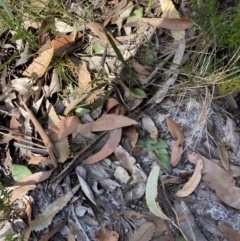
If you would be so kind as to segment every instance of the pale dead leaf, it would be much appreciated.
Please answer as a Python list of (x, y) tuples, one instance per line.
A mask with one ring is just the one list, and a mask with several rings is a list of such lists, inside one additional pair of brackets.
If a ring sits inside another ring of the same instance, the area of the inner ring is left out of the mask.
[(120, 167), (117, 167), (114, 173), (114, 177), (123, 183), (127, 184), (128, 180), (129, 182), (130, 176), (127, 171), (123, 168), (119, 166)]
[(47, 171), (41, 171), (33, 174), (27, 177), (22, 179), (14, 185), (29, 185), (36, 184), (45, 180), (49, 178), (52, 173), (54, 169)]
[(91, 90), (92, 89), (91, 84), (91, 77), (89, 72), (87, 68), (86, 62), (84, 60), (78, 74), (78, 87), (79, 87), (81, 91), (87, 90)]
[(70, 225), (68, 236), (68, 241), (75, 241), (75, 237), (73, 233), (73, 227), (74, 226)]
[(58, 162), (64, 163), (70, 156), (70, 148), (67, 136), (66, 138), (63, 139), (59, 141), (53, 143), (59, 154)]
[(55, 127), (57, 127), (58, 123), (60, 119), (59, 119), (58, 115), (57, 115), (55, 110), (51, 103), (47, 100), (46, 102), (46, 106), (48, 117), (48, 124), (50, 128)]
[(184, 140), (184, 136), (178, 124), (175, 123), (171, 118), (167, 117), (166, 118), (167, 125), (169, 132), (170, 132), (172, 137), (175, 139), (182, 141)]
[(136, 143), (138, 139), (138, 134), (135, 128), (131, 126), (132, 127), (128, 127), (126, 130), (126, 134), (131, 144), (131, 146), (133, 149), (136, 145)]
[(29, 65), (27, 69), (23, 72), (23, 75), (31, 78), (36, 79), (42, 77), (46, 71), (52, 59), (54, 50), (53, 48), (50, 48), (40, 53), (38, 57), (34, 59), (33, 63)]
[(53, 218), (58, 212), (64, 208), (78, 190), (80, 186), (81, 185), (78, 185), (71, 190), (65, 195), (57, 199), (46, 208), (42, 214), (41, 214), (35, 219), (31, 222), (31, 230), (40, 231), (47, 227), (51, 224)]
[(110, 155), (114, 152), (118, 145), (121, 139), (122, 133), (122, 129), (120, 128), (118, 129), (116, 129), (111, 132), (109, 138), (107, 142), (102, 148), (100, 151), (89, 157), (82, 162), (85, 164), (92, 164), (102, 160)]
[(219, 230), (223, 232), (225, 237), (228, 241), (236, 241), (240, 240), (240, 234), (238, 232), (227, 226), (222, 224), (221, 224), (217, 226)]
[(84, 167), (78, 166), (75, 170), (78, 177), (79, 182), (82, 189), (82, 190), (86, 196), (93, 204), (97, 206), (97, 205), (94, 200), (94, 196), (92, 191), (88, 184), (84, 179), (82, 174), (83, 172), (87, 172), (82, 168)]
[(119, 235), (116, 231), (112, 231), (107, 229), (104, 230), (104, 232), (100, 229), (96, 234), (96, 238), (100, 241), (118, 241), (119, 237)]
[(144, 116), (142, 119), (143, 130), (144, 128), (148, 133), (150, 136), (155, 142), (156, 144), (158, 137), (158, 131), (155, 125), (155, 124), (152, 119), (148, 116)]
[(43, 128), (38, 121), (32, 112), (26, 105), (22, 100), (21, 102), (26, 110), (27, 110), (29, 116), (35, 127), (43, 140), (44, 143), (48, 151), (50, 157), (55, 168), (56, 166), (57, 168), (57, 164), (56, 157), (58, 157), (58, 155), (57, 150), (56, 150), (51, 142), (50, 138), (48, 136), (45, 132)]
[[(86, 24), (87, 27), (91, 29), (93, 33), (99, 37), (100, 39), (104, 40), (105, 45), (109, 44), (111, 47), (111, 45), (108, 40), (105, 33), (104, 34), (104, 29), (102, 25), (98, 23), (94, 22), (90, 22)], [(113, 38), (110, 33), (108, 33), (111, 37), (114, 42), (117, 46), (120, 45), (121, 45), (118, 41)]]
[(148, 71), (140, 64), (134, 59), (133, 59), (130, 61), (131, 65), (136, 72), (141, 75), (145, 76), (149, 76), (150, 74), (150, 72)]
[(77, 127), (80, 122), (79, 118), (75, 116), (70, 116), (72, 117), (67, 117), (63, 120), (60, 120), (58, 123), (58, 124), (57, 128), (51, 128), (49, 131), (49, 135), (52, 141), (57, 141), (61, 140), (65, 138), (69, 135), (73, 133), (77, 128)]
[(190, 153), (188, 156), (189, 161), (193, 163), (196, 163), (199, 158), (203, 161), (203, 168), (202, 173), (204, 174), (202, 178), (205, 183), (212, 189), (215, 190), (216, 193), (219, 198), (228, 205), (237, 209), (240, 209), (240, 188), (236, 187), (235, 185), (235, 181), (232, 176), (229, 175), (229, 173), (210, 160), (198, 154), (194, 153)]
[(66, 220), (58, 224), (53, 228), (38, 241), (47, 241), (56, 233), (66, 224)]
[(46, 166), (52, 164), (52, 163), (51, 159), (50, 159), (46, 157), (35, 156), (31, 155), (29, 160), (28, 163), (28, 164), (35, 165), (39, 165)]
[(18, 92), (19, 92), (19, 94), (23, 95), (27, 95), (29, 92), (32, 85), (31, 80), (30, 78), (19, 78), (11, 80), (12, 88)]
[(157, 28), (164, 28), (172, 30), (184, 30), (192, 26), (192, 21), (188, 19), (174, 18), (142, 18), (142, 21), (147, 23)]
[(217, 144), (217, 148), (219, 156), (223, 166), (226, 171), (229, 171), (230, 165), (229, 166), (228, 152), (224, 146), (222, 144), (218, 143)]
[(197, 162), (197, 164), (194, 172), (190, 179), (189, 179), (187, 183), (185, 183), (181, 190), (178, 191), (175, 195), (179, 197), (185, 197), (189, 195), (195, 190), (199, 183), (201, 179), (202, 175), (203, 163), (201, 159), (200, 158)]
[(50, 86), (49, 89), (50, 93), (50, 97), (52, 97), (53, 94), (59, 91), (61, 91), (61, 89), (59, 77), (57, 73), (57, 69), (55, 67), (53, 70)]
[(85, 124), (78, 124), (77, 128), (77, 132), (79, 133), (96, 132), (103, 131), (107, 131), (119, 128), (137, 124), (137, 122), (127, 117), (114, 114), (107, 114), (102, 116), (94, 122)]
[(85, 93), (82, 97), (78, 98), (77, 98), (68, 104), (65, 110), (64, 111), (63, 115), (66, 116), (68, 115), (70, 111), (86, 98), (89, 96), (86, 94)]
[(129, 237), (129, 241), (147, 241), (151, 240), (151, 238), (155, 230), (155, 227), (153, 223), (149, 222), (142, 224), (137, 230), (133, 231), (135, 232)]
[(24, 194), (31, 190), (35, 189), (36, 187), (36, 185), (24, 185), (26, 186), (21, 186), (11, 192), (10, 204), (13, 203), (13, 202)]

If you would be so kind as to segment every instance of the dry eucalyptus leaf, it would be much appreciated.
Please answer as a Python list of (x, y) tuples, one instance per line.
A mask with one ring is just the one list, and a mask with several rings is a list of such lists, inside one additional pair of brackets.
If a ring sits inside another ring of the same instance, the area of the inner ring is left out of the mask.
[(12, 88), (17, 91), (22, 95), (24, 95), (28, 94), (30, 89), (32, 85), (31, 80), (30, 78), (17, 78), (19, 79), (15, 79), (11, 80)]
[(109, 138), (106, 144), (104, 145), (100, 151), (89, 157), (82, 162), (85, 164), (92, 164), (100, 161), (107, 157), (113, 153), (117, 147), (121, 139), (122, 135), (122, 129), (120, 128), (113, 130), (110, 134)]
[(225, 237), (228, 241), (235, 241), (240, 240), (240, 234), (238, 232), (227, 226), (222, 224), (221, 224), (217, 226), (219, 230), (223, 232)]
[(57, 115), (55, 110), (51, 103), (47, 100), (46, 103), (46, 107), (48, 115), (48, 125), (50, 128), (53, 127), (57, 127), (58, 123), (60, 119), (59, 119), (58, 115)]
[(149, 222), (142, 224), (136, 231), (135, 229), (135, 232), (129, 237), (129, 241), (150, 241), (152, 238), (152, 236), (155, 230), (155, 227), (153, 223)]
[(46, 71), (52, 59), (54, 50), (53, 47), (52, 47), (40, 53), (38, 57), (34, 59), (33, 63), (23, 72), (23, 75), (31, 78), (36, 79), (42, 77)]
[(145, 76), (149, 76), (150, 74), (150, 72), (148, 71), (140, 64), (134, 59), (133, 59), (130, 61), (131, 65), (136, 72), (141, 75)]
[(67, 205), (67, 204), (78, 190), (80, 186), (81, 185), (78, 185), (71, 190), (65, 195), (57, 199), (45, 209), (46, 210), (35, 219), (31, 222), (31, 230), (40, 231), (48, 227), (51, 223), (54, 216)]
[(226, 171), (229, 171), (230, 166), (228, 157), (228, 153), (226, 149), (222, 144), (218, 143), (217, 144), (217, 148), (219, 156), (223, 166)]
[(148, 116), (144, 116), (142, 119), (143, 130), (144, 128), (149, 134), (152, 139), (156, 142), (157, 142), (158, 136), (158, 131), (155, 125), (155, 124), (152, 119)]
[(119, 234), (115, 231), (113, 231), (106, 229), (105, 228), (104, 232), (101, 230), (99, 230), (96, 234), (96, 238), (100, 241), (118, 241), (119, 239)]
[(148, 178), (146, 188), (146, 199), (147, 205), (151, 212), (158, 217), (162, 218), (160, 219), (170, 220), (162, 211), (161, 207), (159, 205), (156, 201), (157, 195), (158, 189), (157, 191), (157, 186), (159, 174), (160, 169), (159, 166), (154, 166), (151, 171)]
[(26, 186), (21, 186), (11, 192), (10, 204), (13, 203), (13, 202), (24, 194), (31, 190), (35, 189), (36, 187), (36, 185), (24, 185)]
[(133, 149), (136, 145), (138, 138), (138, 134), (135, 128), (131, 126), (132, 127), (128, 127), (126, 130), (126, 134), (131, 144), (131, 146)]
[(142, 18), (142, 21), (147, 23), (157, 28), (164, 28), (172, 30), (184, 30), (192, 26), (192, 21), (187, 19), (175, 18)]
[(114, 114), (107, 114), (102, 116), (94, 122), (85, 124), (78, 124), (77, 128), (77, 132), (81, 134), (83, 133), (92, 132), (106, 131), (115, 129), (128, 126), (137, 124), (137, 122), (127, 117)]
[(172, 137), (175, 139), (182, 141), (184, 140), (184, 136), (182, 130), (181, 130), (179, 125), (172, 120), (171, 118), (167, 117), (166, 118), (167, 125), (169, 132), (170, 132)]
[(46, 157), (36, 156), (31, 155), (29, 161), (28, 159), (28, 164), (35, 165), (39, 165), (46, 166), (51, 164), (52, 163), (50, 159)]
[(79, 68), (78, 79), (78, 87), (79, 87), (81, 91), (87, 90), (91, 90), (92, 89), (91, 84), (91, 76), (87, 68), (86, 62), (84, 60), (80, 69)]
[(178, 191), (175, 195), (179, 197), (185, 197), (192, 193), (195, 190), (199, 183), (201, 179), (202, 175), (203, 163), (201, 159), (200, 158), (197, 162), (197, 164), (195, 170), (193, 174), (187, 183), (185, 183), (181, 190)]
[(71, 151), (70, 150), (69, 141), (68, 143), (68, 139), (67, 137), (59, 141), (53, 143), (58, 152), (59, 156), (58, 158), (58, 162), (64, 163), (70, 156)]
[(178, 140), (176, 140), (173, 145), (172, 147), (171, 154), (171, 161), (170, 161), (172, 166), (175, 167), (179, 162), (180, 161), (183, 150), (183, 142)]
[(216, 193), (219, 198), (228, 205), (237, 209), (240, 209), (240, 188), (236, 187), (235, 185), (235, 181), (232, 176), (229, 175), (229, 173), (210, 160), (198, 154), (194, 153), (190, 153), (188, 156), (190, 162), (195, 163), (196, 163), (199, 158), (203, 161), (203, 168), (202, 173), (204, 174), (202, 178), (205, 183), (212, 189), (215, 190)]

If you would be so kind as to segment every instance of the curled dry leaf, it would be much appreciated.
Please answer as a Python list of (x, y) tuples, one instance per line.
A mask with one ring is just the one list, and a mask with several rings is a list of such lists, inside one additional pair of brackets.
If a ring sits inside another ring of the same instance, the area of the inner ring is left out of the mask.
[(152, 139), (156, 142), (157, 142), (158, 136), (158, 131), (155, 125), (155, 124), (152, 119), (148, 116), (144, 116), (142, 119), (142, 123), (143, 127), (149, 134)]
[(39, 54), (39, 55), (33, 62), (23, 73), (23, 75), (31, 78), (36, 79), (42, 77), (43, 75), (46, 71), (52, 59), (54, 50), (53, 47), (49, 48), (50, 49), (45, 50)]
[(33, 174), (27, 177), (22, 179), (14, 185), (29, 185), (36, 184), (45, 180), (49, 178), (52, 173), (54, 169), (47, 171), (41, 171)]
[(47, 227), (51, 224), (53, 218), (58, 212), (64, 208), (78, 190), (80, 186), (81, 185), (78, 185), (71, 190), (65, 195), (57, 199), (45, 209), (43, 213), (41, 214), (35, 219), (31, 222), (31, 230), (40, 231)]
[(77, 126), (80, 122), (79, 118), (75, 116), (70, 116), (72, 117), (67, 117), (64, 119), (59, 121), (57, 127), (58, 128), (51, 128), (49, 132), (49, 135), (52, 141), (58, 141), (63, 139), (74, 132), (77, 128)]
[(240, 234), (238, 232), (227, 226), (222, 224), (221, 224), (217, 226), (219, 230), (223, 232), (225, 237), (228, 241), (235, 241), (240, 240)]
[(119, 102), (114, 98), (109, 98), (107, 102), (106, 111), (107, 113), (113, 109), (115, 107), (119, 105)]
[(85, 124), (78, 124), (77, 128), (77, 132), (82, 134), (83, 133), (92, 132), (107, 131), (119, 128), (137, 124), (137, 122), (136, 121), (124, 116), (120, 116), (115, 114), (107, 114), (102, 116), (94, 122)]
[(194, 153), (190, 153), (188, 156), (190, 162), (195, 163), (196, 163), (199, 158), (203, 161), (203, 168), (202, 173), (204, 174), (202, 178), (205, 183), (212, 189), (215, 190), (216, 193), (219, 198), (228, 205), (237, 209), (240, 209), (240, 188), (236, 187), (235, 185), (235, 181), (232, 176), (229, 175), (229, 173), (219, 166), (210, 160), (198, 154)]
[(183, 186), (181, 190), (178, 191), (175, 195), (179, 197), (185, 197), (192, 193), (195, 190), (199, 183), (201, 179), (202, 173), (201, 174), (203, 167), (203, 163), (201, 159), (200, 158), (197, 162), (197, 164), (194, 172), (192, 176), (187, 183)]
[(142, 225), (130, 236), (129, 241), (147, 241), (151, 240), (151, 238), (155, 230), (155, 227), (153, 223), (149, 222), (148, 222)]
[(184, 30), (192, 26), (192, 21), (188, 19), (174, 18), (168, 19), (170, 18), (142, 18), (142, 21), (147, 23), (157, 28), (164, 28), (172, 30)]
[(121, 139), (122, 133), (122, 129), (120, 128), (117, 129), (112, 131), (110, 134), (109, 138), (107, 142), (100, 151), (89, 157), (82, 162), (85, 164), (92, 164), (100, 161), (107, 157), (113, 153), (117, 147)]

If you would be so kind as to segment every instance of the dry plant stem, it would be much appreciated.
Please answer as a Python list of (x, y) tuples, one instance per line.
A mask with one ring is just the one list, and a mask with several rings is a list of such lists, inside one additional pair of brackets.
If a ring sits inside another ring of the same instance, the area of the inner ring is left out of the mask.
[(158, 72), (166, 63), (168, 61), (175, 55), (176, 50), (175, 50), (166, 57), (164, 59), (155, 69), (145, 81), (146, 82), (143, 87), (145, 88), (149, 86), (152, 82), (150, 84), (149, 82), (155, 77)]
[(57, 167), (57, 161), (58, 153), (51, 141), (47, 134), (46, 134), (44, 130), (32, 112), (21, 99), (21, 102), (24, 107), (27, 111), (29, 115), (29, 116), (33, 123), (35, 127), (39, 133), (42, 138), (45, 145), (48, 151), (50, 157), (52, 161), (55, 168)]

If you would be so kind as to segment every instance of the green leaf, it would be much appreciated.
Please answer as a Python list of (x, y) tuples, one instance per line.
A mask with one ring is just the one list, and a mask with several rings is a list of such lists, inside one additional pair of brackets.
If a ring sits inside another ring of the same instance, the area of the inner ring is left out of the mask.
[(158, 149), (164, 149), (168, 148), (168, 146), (165, 141), (161, 140), (163, 139), (158, 139), (157, 143), (153, 142), (155, 141), (149, 138), (147, 139), (146, 140), (146, 148), (148, 151), (152, 151)]
[(167, 155), (168, 153), (169, 152), (165, 149), (161, 148), (162, 149), (156, 149), (154, 150), (156, 154), (157, 153), (158, 155), (162, 154)]
[(182, 236), (180, 236), (176, 238), (175, 241), (186, 241), (186, 239)]
[(143, 15), (143, 8), (139, 8), (141, 9), (138, 9), (132, 12), (128, 18), (129, 19), (138, 19), (142, 17)]
[(30, 176), (32, 173), (27, 167), (22, 165), (18, 165), (14, 164), (12, 168), (12, 174), (13, 178), (15, 181), (19, 181), (24, 178)]
[(102, 53), (103, 52), (105, 48), (98, 44), (95, 44), (93, 47), (93, 51), (95, 54)]
[(172, 169), (170, 165), (170, 160), (169, 155), (162, 154), (158, 155), (155, 153), (156, 158), (159, 164), (165, 169), (169, 172), (173, 171), (172, 170)]
[(89, 113), (90, 111), (91, 110), (84, 108), (80, 107), (76, 109), (75, 110), (75, 115), (79, 117), (83, 116), (85, 114)]
[(146, 148), (146, 144), (145, 141), (141, 140), (137, 140), (136, 145), (136, 146), (144, 148)]
[(141, 98), (139, 99), (146, 98), (147, 97), (146, 93), (141, 89), (140, 88), (136, 88), (131, 90), (131, 94), (136, 98)]
[(146, 195), (146, 200), (148, 207), (152, 213), (156, 216), (166, 220), (170, 220), (162, 211), (159, 205), (156, 201), (158, 191), (157, 190), (157, 185), (158, 181), (159, 173), (160, 168), (158, 166), (154, 166), (149, 175), (146, 186), (146, 192), (145, 197)]

